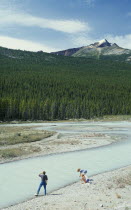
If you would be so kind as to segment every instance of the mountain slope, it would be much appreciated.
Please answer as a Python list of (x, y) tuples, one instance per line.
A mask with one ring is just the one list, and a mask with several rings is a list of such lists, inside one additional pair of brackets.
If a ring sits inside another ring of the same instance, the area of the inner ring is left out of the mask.
[(83, 47), (78, 47), (80, 48), (73, 48), (61, 51), (56, 52), (52, 52), (52, 54), (61, 55), (67, 56), (71, 56), (81, 49)]
[(67, 56), (80, 57), (85, 57), (90, 58), (92, 57), (98, 59), (102, 58), (107, 59), (111, 59), (118, 60), (122, 61), (131, 62), (131, 50), (120, 47), (115, 43), (110, 43), (105, 39), (98, 42), (93, 43), (95, 44), (90, 44), (90, 45), (79, 48), (69, 49), (64, 51), (56, 52), (54, 54)]
[(130, 54), (131, 52), (131, 50), (125, 49), (120, 47), (116, 44), (115, 43), (113, 44), (109, 43), (107, 40), (103, 40), (103, 43), (102, 41), (92, 44), (88, 46), (84, 47), (75, 53), (72, 55), (76, 57), (81, 57), (85, 56), (84, 57), (92, 55), (100, 56), (101, 55), (115, 55)]

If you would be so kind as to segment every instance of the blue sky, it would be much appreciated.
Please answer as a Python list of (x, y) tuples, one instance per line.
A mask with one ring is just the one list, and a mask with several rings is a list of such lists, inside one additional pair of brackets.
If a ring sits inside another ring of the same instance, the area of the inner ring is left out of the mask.
[(0, 46), (16, 49), (35, 51), (43, 50), (44, 52), (48, 52), (66, 49), (75, 47), (84, 46), (91, 44), (102, 39), (107, 39), (109, 42), (116, 43), (120, 46), (126, 48), (131, 49), (131, 0), (0, 0)]

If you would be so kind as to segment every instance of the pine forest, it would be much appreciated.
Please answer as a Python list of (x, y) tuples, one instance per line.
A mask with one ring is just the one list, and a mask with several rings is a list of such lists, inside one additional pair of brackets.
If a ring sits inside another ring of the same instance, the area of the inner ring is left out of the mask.
[(11, 50), (4, 48), (0, 48), (0, 121), (25, 120), (53, 120), (76, 119), (85, 118), (83, 119), (88, 119), (105, 115), (127, 115), (131, 114), (131, 64), (109, 60), (100, 60), (85, 58), (65, 57), (41, 52), (31, 52), (16, 50)]

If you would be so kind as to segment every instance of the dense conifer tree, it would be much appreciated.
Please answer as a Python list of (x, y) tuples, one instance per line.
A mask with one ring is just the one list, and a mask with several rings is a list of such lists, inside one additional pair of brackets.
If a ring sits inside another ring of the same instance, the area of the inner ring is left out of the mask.
[[(115, 62), (111, 60), (96, 60), (84, 58), (76, 58), (52, 55), (41, 52), (36, 53), (23, 51), (4, 50), (6, 56), (0, 55), (0, 120), (55, 120), (60, 119), (62, 120), (72, 118), (89, 118), (106, 115), (131, 114), (131, 65), (123, 62)], [(0, 52), (2, 52), (2, 48), (0, 48)]]

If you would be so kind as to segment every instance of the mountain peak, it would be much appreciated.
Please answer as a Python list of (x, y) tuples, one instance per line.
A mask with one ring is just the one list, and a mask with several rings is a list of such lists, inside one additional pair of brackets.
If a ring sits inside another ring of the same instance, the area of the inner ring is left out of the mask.
[(97, 42), (97, 47), (102, 47), (111, 46), (111, 42), (110, 44), (106, 39), (102, 39), (104, 40), (99, 40), (101, 41)]
[(95, 42), (95, 43), (90, 45), (91, 48), (95, 48), (94, 47), (96, 48), (109, 47), (113, 44), (109, 43), (106, 39), (102, 39), (104, 40), (101, 40), (97, 42)]
[(94, 57), (99, 58), (101, 56), (119, 55), (127, 54), (125, 55), (131, 54), (131, 50), (125, 49), (120, 47), (115, 43), (111, 43), (107, 41), (109, 40), (103, 39), (101, 40), (96, 42), (89, 45), (77, 48), (74, 48), (61, 51), (52, 53), (54, 54), (67, 56), (80, 57)]
[(100, 44), (109, 42), (105, 39), (100, 40), (98, 43)]

